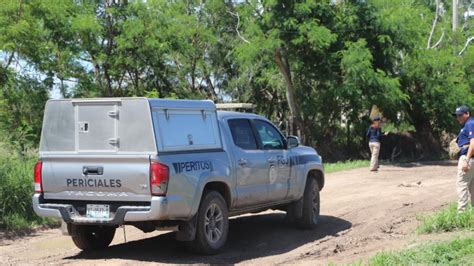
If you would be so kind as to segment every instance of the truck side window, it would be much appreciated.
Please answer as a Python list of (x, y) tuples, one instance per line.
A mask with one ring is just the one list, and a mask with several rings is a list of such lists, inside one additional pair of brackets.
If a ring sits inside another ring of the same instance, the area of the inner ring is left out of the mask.
[(259, 135), (264, 149), (284, 149), (285, 145), (282, 137), (280, 133), (276, 130), (274, 126), (270, 125), (268, 122), (260, 120), (256, 120), (255, 119), (254, 124)]
[(245, 119), (233, 119), (228, 121), (234, 143), (237, 146), (243, 149), (248, 150), (257, 150), (257, 144), (249, 120)]

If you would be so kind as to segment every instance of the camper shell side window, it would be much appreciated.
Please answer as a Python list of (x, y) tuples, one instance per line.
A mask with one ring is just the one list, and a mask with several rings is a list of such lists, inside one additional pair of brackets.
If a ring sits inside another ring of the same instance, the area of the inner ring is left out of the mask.
[(152, 115), (154, 126), (155, 136), (158, 148), (158, 152), (165, 152), (188, 151), (214, 149), (222, 149), (222, 147), (217, 120), (217, 115), (215, 109), (196, 109), (162, 108), (152, 108)]

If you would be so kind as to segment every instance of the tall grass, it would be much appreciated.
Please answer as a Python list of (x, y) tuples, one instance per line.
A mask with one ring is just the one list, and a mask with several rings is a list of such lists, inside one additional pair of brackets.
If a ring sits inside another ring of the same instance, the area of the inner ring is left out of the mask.
[(325, 173), (329, 173), (346, 170), (354, 169), (356, 168), (369, 167), (370, 163), (370, 161), (366, 160), (351, 160), (347, 161), (334, 163), (328, 163), (324, 164)]
[(36, 159), (32, 158), (10, 157), (0, 156), (0, 229), (8, 231), (12, 231), (28, 229), (37, 225), (50, 224), (56, 224), (57, 222), (39, 217), (33, 212), (31, 198), (34, 192), (33, 183), (33, 170)]
[(421, 218), (422, 222), (418, 227), (417, 230), (418, 233), (425, 233), (448, 232), (458, 230), (474, 230), (474, 209), (470, 206), (462, 213), (457, 213), (457, 204), (450, 204), (450, 205), (434, 214), (430, 216)]
[(370, 259), (367, 264), (375, 266), (382, 265), (474, 265), (474, 237), (469, 237), (471, 238), (457, 239), (452, 241), (433, 244), (427, 244), (414, 248), (397, 252), (383, 252), (379, 253)]

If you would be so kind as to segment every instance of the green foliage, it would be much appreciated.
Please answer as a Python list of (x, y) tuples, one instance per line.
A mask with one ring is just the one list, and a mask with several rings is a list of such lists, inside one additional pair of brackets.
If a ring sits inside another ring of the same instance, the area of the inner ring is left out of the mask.
[(352, 161), (348, 161), (333, 163), (328, 163), (324, 164), (324, 167), (325, 173), (330, 173), (347, 170), (365, 167), (369, 168), (370, 161), (366, 160), (354, 160)]
[[(3, 110), (28, 102), (37, 107), (46, 100), (48, 91), (59, 91), (63, 97), (90, 97), (157, 96), (165, 98), (212, 99), (216, 101), (254, 102), (257, 111), (277, 122), (287, 121), (290, 117), (288, 94), (294, 92), (296, 116), (304, 144), (318, 146), (323, 155), (332, 159), (351, 158), (366, 146), (363, 138), (371, 107), (377, 105), (392, 124), (413, 128), (418, 138), (427, 141), (420, 144), (428, 155), (440, 152), (440, 136), (445, 132), (455, 133), (459, 127), (449, 114), (459, 104), (474, 105), (474, 50), (470, 46), (462, 56), (458, 55), (468, 37), (474, 33), (469, 22), (458, 33), (449, 31), (449, 3), (445, 3), (446, 11), (435, 29), (431, 45), (427, 45), (435, 12), (434, 1), (405, 0), (339, 1), (338, 5), (327, 1), (285, 0), (211, 1), (66, 1), (46, 0), (16, 1), (0, 0), (0, 82)], [(14, 119), (20, 121), (4, 139), (20, 150), (36, 146), (42, 122), (36, 118), (26, 123), (25, 114), (1, 112), (5, 120), (3, 128), (9, 128)], [(443, 39), (437, 47), (431, 47), (444, 33)], [(35, 99), (25, 99), (28, 93), (35, 94)], [(279, 65), (279, 59), (287, 68), (286, 73)], [(32, 88), (24, 88), (29, 82)]]
[(443, 242), (432, 244), (427, 244), (410, 249), (398, 252), (383, 252), (379, 253), (369, 260), (367, 264), (376, 266), (377, 265), (469, 265), (473, 262), (474, 256), (474, 237), (469, 237), (471, 238), (458, 239), (448, 242)]
[(452, 204), (447, 207), (434, 214), (431, 216), (422, 218), (422, 223), (418, 226), (417, 231), (419, 233), (431, 233), (448, 232), (458, 230), (469, 230), (474, 231), (474, 209), (470, 206), (462, 213), (458, 213), (456, 204)]
[(7, 157), (1, 154), (0, 159), (0, 229), (11, 231), (30, 228), (39, 225), (57, 225), (57, 222), (49, 219), (40, 218), (33, 212), (31, 198), (34, 192), (33, 185), (33, 170), (36, 159), (32, 158), (17, 158), (13, 156)]
[(0, 138), (16, 151), (20, 153), (23, 153), (30, 149), (35, 149), (39, 142), (43, 115), (44, 105), (48, 97), (48, 88), (45, 84), (33, 79), (26, 77), (19, 76), (16, 78), (9, 78), (2, 87), (0, 83), (0, 131), (2, 133)]
[(405, 121), (401, 121), (403, 122), (397, 124), (393, 123), (387, 123), (383, 124), (383, 130), (384, 132), (395, 133), (410, 132), (414, 132), (415, 130), (416, 129), (412, 125)]
[[(342, 58), (341, 63), (343, 78), (343, 87), (338, 91), (340, 96), (345, 98), (347, 102), (347, 107), (341, 111), (349, 114), (351, 120), (357, 120), (357, 114), (363, 110), (370, 110), (373, 103), (383, 103), (383, 107), (386, 113), (390, 112), (395, 112), (402, 104), (407, 102), (408, 96), (401, 91), (398, 79), (389, 77), (384, 71), (372, 68), (373, 62), (373, 57), (370, 51), (367, 47), (367, 43), (364, 39), (360, 39), (356, 42), (346, 42), (346, 49), (341, 51)], [(354, 110), (361, 110), (355, 113)]]

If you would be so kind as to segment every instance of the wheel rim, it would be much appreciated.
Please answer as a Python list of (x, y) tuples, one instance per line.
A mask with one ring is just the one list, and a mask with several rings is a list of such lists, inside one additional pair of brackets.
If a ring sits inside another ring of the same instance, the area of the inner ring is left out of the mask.
[(217, 242), (221, 239), (223, 231), (224, 224), (223, 221), (223, 214), (221, 209), (218, 204), (212, 203), (208, 208), (205, 213), (204, 222), (206, 238), (211, 243), (215, 243)]
[(315, 187), (312, 192), (312, 220), (314, 224), (317, 224), (319, 215), (319, 201), (318, 192), (319, 192), (317, 187)]

